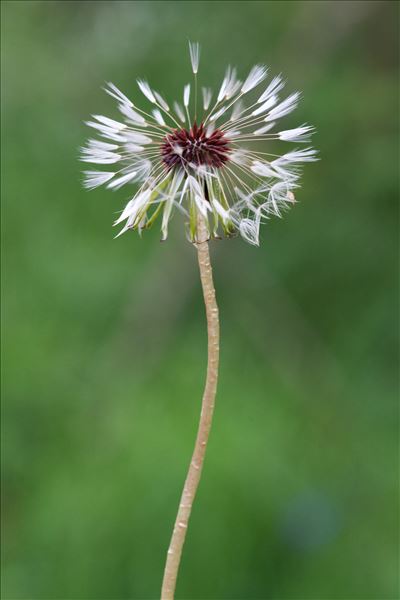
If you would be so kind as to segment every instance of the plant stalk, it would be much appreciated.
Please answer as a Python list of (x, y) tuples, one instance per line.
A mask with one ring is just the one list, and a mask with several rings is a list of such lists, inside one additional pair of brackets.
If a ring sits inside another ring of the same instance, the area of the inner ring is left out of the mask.
[(185, 482), (167, 555), (161, 594), (161, 600), (173, 600), (181, 557), (192, 507), (201, 476), (213, 416), (217, 386), (219, 357), (219, 315), (212, 275), (208, 241), (208, 234), (202, 216), (198, 220), (196, 245), (207, 320), (208, 344), (208, 356), (207, 373), (197, 436), (192, 457)]

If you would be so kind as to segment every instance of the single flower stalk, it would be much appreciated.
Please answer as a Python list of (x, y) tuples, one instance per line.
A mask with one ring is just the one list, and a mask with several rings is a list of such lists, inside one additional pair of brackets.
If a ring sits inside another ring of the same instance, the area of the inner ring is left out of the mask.
[(121, 117), (117, 120), (97, 114), (87, 124), (95, 130), (101, 139), (90, 139), (81, 150), (81, 159), (85, 162), (106, 166), (106, 170), (85, 171), (84, 186), (91, 190), (103, 184), (112, 191), (133, 183), (136, 190), (113, 225), (122, 226), (116, 237), (130, 230), (137, 230), (140, 234), (159, 220), (162, 240), (167, 240), (169, 223), (175, 211), (183, 214), (188, 239), (197, 249), (199, 266), (206, 311), (208, 335), (208, 367), (197, 439), (185, 483), (167, 556), (161, 595), (162, 600), (172, 600), (174, 596), (181, 555), (191, 511), (201, 474), (211, 426), (217, 386), (219, 355), (219, 317), (212, 275), (208, 243), (210, 239), (239, 235), (250, 244), (259, 245), (260, 225), (274, 215), (280, 217), (295, 201), (294, 190), (299, 187), (301, 163), (317, 160), (316, 151), (308, 146), (276, 152), (286, 143), (307, 144), (315, 128), (306, 124), (290, 129), (280, 129), (280, 120), (296, 108), (301, 95), (297, 91), (282, 99), (281, 94), (285, 84), (281, 76), (274, 77), (260, 88), (267, 78), (268, 69), (261, 65), (254, 66), (244, 80), (239, 79), (235, 68), (229, 66), (216, 96), (210, 88), (202, 87), (198, 98), (199, 43), (188, 43), (194, 83), (184, 85), (181, 103), (174, 100), (172, 106), (144, 80), (136, 80), (149, 106), (144, 110), (132, 101), (112, 83), (106, 84), (105, 91), (116, 100)]

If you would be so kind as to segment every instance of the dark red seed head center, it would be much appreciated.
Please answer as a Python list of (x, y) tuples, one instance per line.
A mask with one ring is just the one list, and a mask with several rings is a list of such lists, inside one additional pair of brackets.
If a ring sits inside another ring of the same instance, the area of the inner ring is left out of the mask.
[(207, 130), (202, 123), (199, 127), (195, 122), (189, 131), (185, 128), (175, 130), (164, 138), (161, 145), (161, 153), (163, 161), (169, 170), (178, 167), (187, 167), (191, 164), (196, 166), (203, 165), (219, 168), (225, 164), (229, 159), (229, 154), (231, 151), (228, 140), (224, 133), (220, 130), (216, 129), (211, 133), (207, 133)]

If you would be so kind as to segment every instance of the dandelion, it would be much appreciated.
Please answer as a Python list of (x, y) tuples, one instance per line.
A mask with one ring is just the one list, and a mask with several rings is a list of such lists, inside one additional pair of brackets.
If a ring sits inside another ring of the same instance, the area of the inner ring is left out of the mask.
[[(236, 68), (228, 67), (220, 87), (215, 94), (209, 87), (202, 87), (198, 94), (198, 74), (200, 59), (200, 45), (188, 42), (193, 81), (184, 85), (181, 98), (170, 103), (144, 79), (138, 79), (137, 83), (147, 105), (145, 110), (132, 101), (112, 83), (106, 84), (105, 91), (116, 100), (120, 114), (119, 120), (96, 114), (87, 123), (101, 139), (90, 139), (81, 150), (81, 161), (102, 166), (101, 170), (84, 171), (84, 185), (88, 190), (103, 185), (114, 191), (126, 185), (135, 185), (135, 191), (113, 225), (122, 227), (116, 237), (130, 230), (143, 231), (150, 228), (159, 217), (162, 241), (167, 239), (169, 224), (175, 212), (183, 214), (188, 239), (196, 246), (207, 317), (208, 339), (208, 368), (197, 440), (189, 468), (167, 557), (162, 590), (162, 600), (173, 599), (182, 550), (193, 501), (199, 482), (212, 419), (217, 385), (219, 353), (219, 319), (207, 240), (238, 235), (251, 244), (259, 246), (261, 225), (272, 216), (279, 216), (295, 203), (294, 191), (299, 185), (301, 163), (317, 160), (316, 151), (307, 145), (315, 129), (305, 123), (291, 129), (281, 129), (280, 120), (296, 108), (300, 99), (299, 91), (281, 98), (285, 83), (280, 74), (267, 82), (268, 69), (261, 65), (254, 66), (243, 80), (239, 80)], [(283, 149), (289, 142), (308, 146)]]

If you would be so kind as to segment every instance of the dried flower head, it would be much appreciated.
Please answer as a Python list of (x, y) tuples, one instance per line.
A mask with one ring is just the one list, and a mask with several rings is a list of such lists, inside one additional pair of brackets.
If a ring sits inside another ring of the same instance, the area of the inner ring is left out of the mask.
[[(296, 108), (300, 95), (297, 91), (282, 100), (279, 96), (284, 86), (281, 76), (274, 77), (260, 94), (254, 91), (267, 78), (267, 68), (259, 65), (253, 67), (244, 82), (238, 79), (236, 69), (228, 67), (217, 96), (212, 103), (212, 90), (202, 87), (202, 105), (197, 100), (197, 77), (200, 55), (199, 43), (189, 43), (190, 57), (195, 84), (193, 95), (190, 83), (183, 87), (183, 104), (174, 101), (172, 110), (163, 97), (143, 80), (137, 80), (139, 88), (152, 107), (146, 111), (138, 107), (111, 82), (104, 89), (117, 101), (122, 120), (118, 121), (99, 115), (93, 115), (93, 121), (86, 122), (106, 141), (90, 139), (82, 150), (81, 158), (84, 162), (117, 166), (111, 171), (86, 171), (84, 185), (89, 189), (105, 184), (107, 188), (116, 190), (128, 183), (135, 183), (139, 187), (114, 224), (125, 223), (117, 236), (131, 229), (143, 230), (150, 227), (161, 212), (162, 239), (167, 239), (169, 222), (175, 208), (186, 216), (188, 237), (192, 242), (197, 240), (198, 215), (202, 215), (210, 237), (230, 236), (239, 232), (244, 239), (255, 245), (259, 245), (259, 231), (261, 223), (271, 215), (281, 216), (282, 211), (295, 202), (293, 190), (299, 186), (299, 164), (316, 160), (316, 152), (312, 148), (296, 149), (280, 154), (271, 154), (272, 141), (308, 143), (314, 127), (304, 124), (293, 129), (273, 132), (278, 121)], [(252, 91), (255, 96), (246, 108), (242, 99)], [(265, 153), (258, 150), (259, 142), (266, 142)]]

